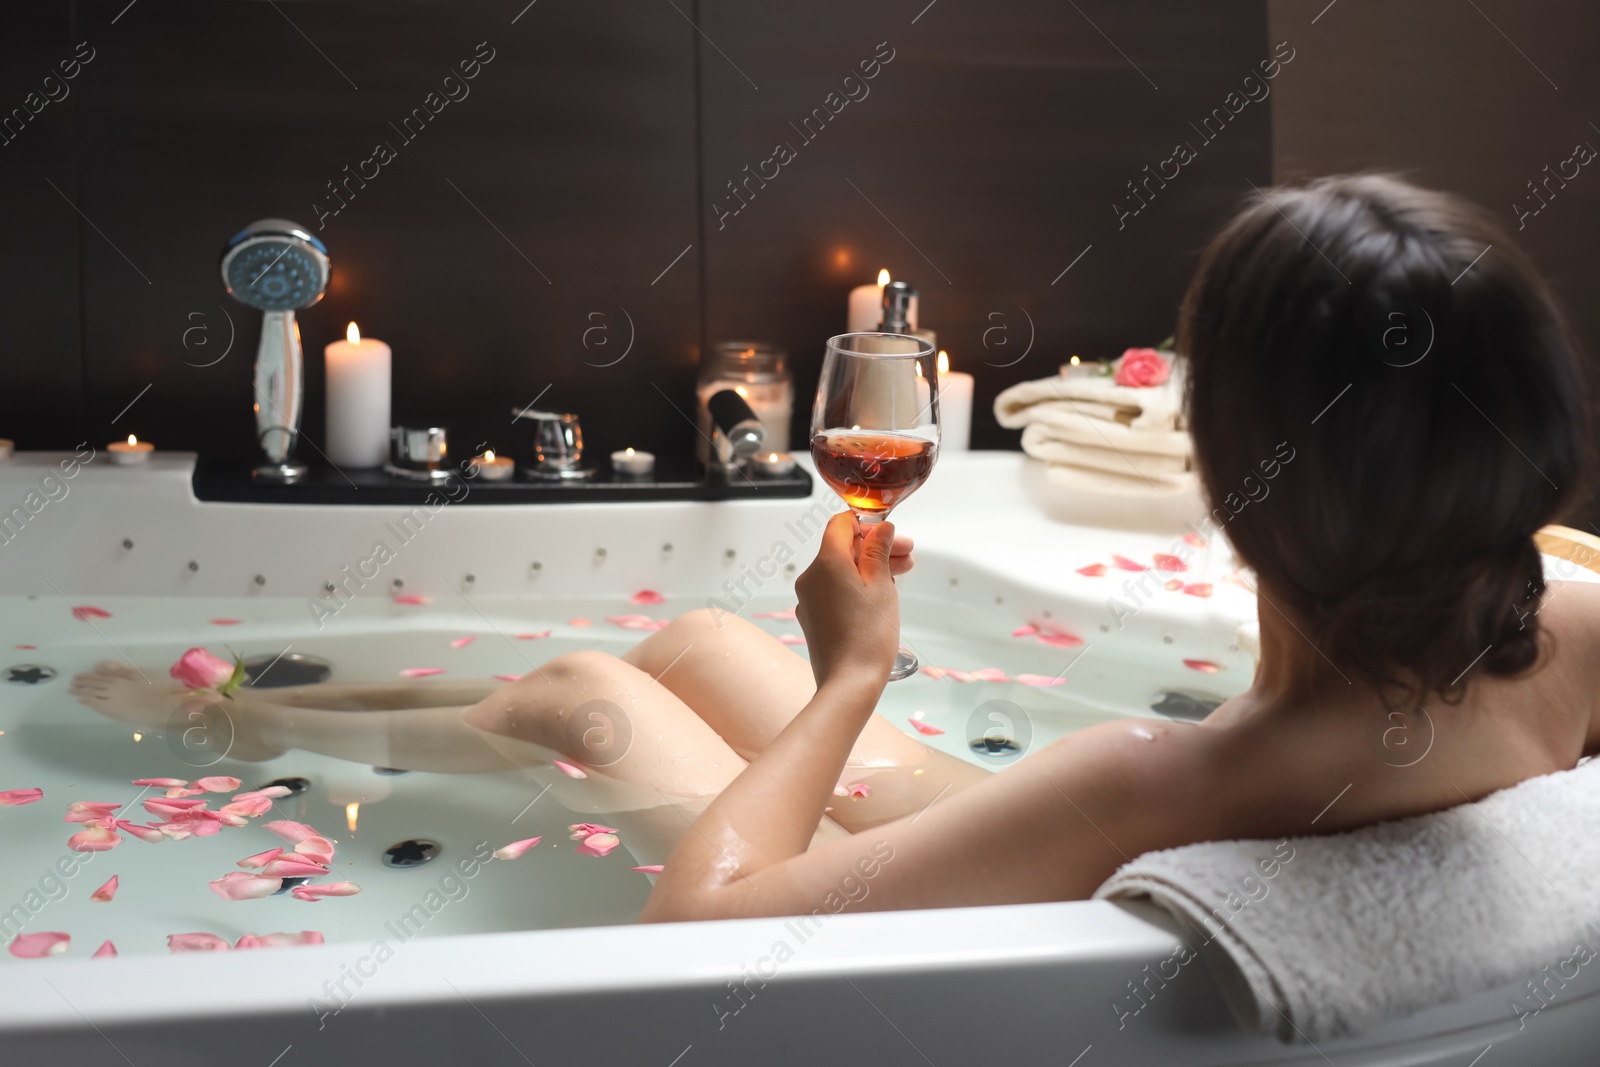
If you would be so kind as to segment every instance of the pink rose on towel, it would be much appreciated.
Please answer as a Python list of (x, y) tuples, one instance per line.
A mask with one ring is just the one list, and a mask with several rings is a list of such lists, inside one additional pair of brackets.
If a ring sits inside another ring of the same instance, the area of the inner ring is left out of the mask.
[(1152, 387), (1161, 385), (1169, 379), (1171, 369), (1169, 362), (1153, 349), (1130, 348), (1125, 351), (1116, 368), (1114, 379), (1115, 384), (1132, 387)]
[(225, 696), (243, 682), (243, 667), (237, 660), (231, 664), (213, 655), (203, 648), (196, 647), (188, 650), (170, 669), (170, 676), (183, 684), (186, 688), (197, 690), (215, 690)]

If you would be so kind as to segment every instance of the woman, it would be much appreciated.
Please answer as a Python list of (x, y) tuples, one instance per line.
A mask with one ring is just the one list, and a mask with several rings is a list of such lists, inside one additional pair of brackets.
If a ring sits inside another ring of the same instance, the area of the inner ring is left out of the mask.
[[(1502, 232), (1463, 202), (1385, 177), (1325, 178), (1248, 203), (1206, 250), (1182, 307), (1178, 345), (1191, 361), (1189, 412), (1202, 481), (1213, 502), (1226, 500), (1288, 441), (1297, 457), (1268, 500), (1238, 512), (1225, 531), (1260, 583), (1261, 658), (1254, 684), (1197, 725), (1141, 720), (1103, 724), (1068, 736), (996, 775), (928, 748), (873, 713), (898, 644), (898, 606), (893, 577), (911, 566), (889, 523), (862, 530), (847, 513), (835, 517), (797, 588), (810, 665), (745, 621), (693, 611), (619, 658), (592, 651), (565, 655), (494, 691), (406, 688), (405, 695), (347, 692), (348, 708), (388, 707), (352, 716), (325, 685), (276, 699), (250, 695), (240, 743), (263, 757), (291, 744), (369, 762), (457, 772), (535, 763), (551, 750), (588, 769), (589, 781), (568, 783), (621, 823), (631, 848), (676, 842), (641, 917), (653, 921), (814, 912), (848, 884), (856, 911), (1087, 898), (1117, 867), (1144, 852), (1198, 841), (1335, 831), (1449, 807), (1572, 765), (1600, 747), (1600, 588), (1545, 585), (1532, 536), (1576, 496), (1588, 428), (1575, 351), (1542, 284)], [(619, 708), (633, 735), (622, 758), (597, 767), (580, 741), (596, 709)], [(111, 714), (133, 715), (126, 675), (105, 669), (77, 680), (79, 697)], [(1434, 738), (1426, 759), (1397, 768), (1380, 740), (1398, 728)], [(863, 800), (836, 798), (840, 781), (871, 786)], [(396, 708), (404, 699), (459, 706)]]

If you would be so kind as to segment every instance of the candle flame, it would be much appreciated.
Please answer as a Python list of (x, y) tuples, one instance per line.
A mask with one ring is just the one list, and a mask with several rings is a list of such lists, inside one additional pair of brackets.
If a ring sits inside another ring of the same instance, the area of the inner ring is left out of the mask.
[(360, 805), (359, 802), (351, 802), (346, 805), (346, 816), (348, 828), (351, 833), (355, 833), (357, 829), (358, 818)]
[(774, 452), (775, 453), (769, 453), (768, 458), (767, 456), (768, 462), (774, 463), (778, 461), (778, 454)]
[(346, 338), (349, 343), (354, 344), (359, 344), (361, 339), (360, 333), (356, 323), (352, 320), (347, 327)]
[(492, 449), (488, 449), (484, 452), (483, 457), (484, 461), (488, 463), (493, 463), (495, 459), (495, 454)]
[(136, 743), (142, 741), (142, 732), (133, 732), (133, 738)]
[(127, 445), (132, 446), (137, 445), (137, 440), (136, 435), (130, 434), (127, 440)]
[(1075, 366), (1080, 365), (1080, 358), (1076, 355), (1072, 355), (1070, 359), (1070, 365)]
[(890, 272), (885, 268), (878, 271), (877, 283), (880, 288), (888, 285), (891, 280)]
[(916, 376), (920, 379), (926, 378), (925, 377), (920, 361), (915, 366), (915, 370)]
[(949, 372), (949, 359), (948, 354), (945, 350), (940, 350), (937, 357), (938, 371), (941, 375)]
[(741, 398), (748, 399), (749, 394), (745, 387), (741, 385), (735, 387), (735, 391)]
[(635, 450), (631, 447), (625, 448), (625, 456), (632, 458), (635, 454)]

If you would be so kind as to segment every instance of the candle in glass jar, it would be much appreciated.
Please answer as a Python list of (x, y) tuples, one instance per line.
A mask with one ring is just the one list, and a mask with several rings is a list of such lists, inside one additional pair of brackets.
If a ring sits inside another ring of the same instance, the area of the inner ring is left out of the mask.
[(108, 453), (112, 462), (117, 465), (133, 465), (145, 463), (155, 448), (151, 443), (139, 441), (136, 436), (130, 434), (126, 441), (111, 442), (107, 447)]
[(613, 470), (620, 474), (635, 476), (650, 475), (653, 471), (655, 459), (654, 454), (646, 451), (638, 451), (630, 447), (620, 451), (613, 452), (610, 457)]
[(508, 457), (499, 456), (491, 449), (473, 458), (471, 462), (475, 475), (489, 481), (500, 481), (509, 479), (514, 472), (514, 461)]
[(388, 457), (390, 432), (391, 349), (387, 344), (371, 338), (363, 339), (355, 323), (350, 322), (346, 339), (325, 346), (326, 372), (326, 413), (325, 450), (330, 462), (339, 467), (370, 468), (382, 466)]

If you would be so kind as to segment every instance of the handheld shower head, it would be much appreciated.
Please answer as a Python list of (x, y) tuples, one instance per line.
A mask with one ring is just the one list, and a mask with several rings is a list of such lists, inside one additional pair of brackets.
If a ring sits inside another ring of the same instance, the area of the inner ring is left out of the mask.
[(228, 292), (237, 300), (264, 313), (255, 371), (255, 408), (258, 439), (268, 461), (256, 469), (257, 476), (280, 481), (295, 481), (307, 469), (290, 458), (297, 439), (303, 399), (303, 361), (295, 310), (313, 305), (323, 297), (332, 270), (326, 246), (301, 226), (285, 219), (265, 219), (256, 221), (230, 238), (221, 254), (221, 277)]

